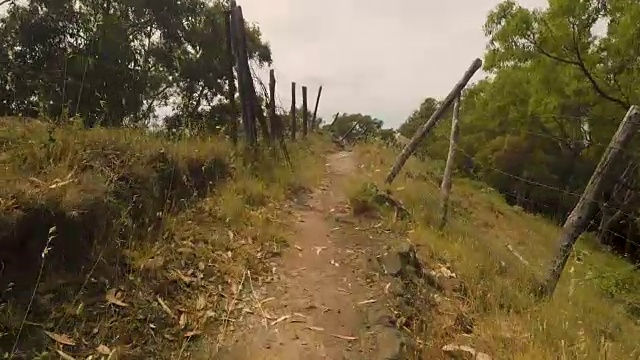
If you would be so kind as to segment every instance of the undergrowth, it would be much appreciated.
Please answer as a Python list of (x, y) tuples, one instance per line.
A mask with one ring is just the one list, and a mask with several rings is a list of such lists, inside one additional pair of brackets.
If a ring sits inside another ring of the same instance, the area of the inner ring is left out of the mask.
[(72, 126), (57, 126), (33, 120), (0, 119), (0, 257), (1, 264), (0, 347), (5, 357), (32, 359), (43, 358), (116, 356), (145, 359), (168, 359), (187, 358), (193, 344), (207, 333), (219, 332), (240, 277), (247, 271), (258, 273), (266, 268), (266, 262), (286, 245), (283, 234), (286, 228), (282, 218), (283, 202), (316, 184), (322, 173), (325, 141), (315, 137), (289, 148), (293, 168), (267, 150), (256, 159), (244, 159), (225, 139), (211, 136), (170, 139), (161, 134), (132, 129), (84, 129)]
[[(418, 309), (428, 315), (437, 314), (426, 332), (415, 334), (419, 342), (425, 344), (423, 355), (427, 358), (441, 356), (440, 347), (450, 343), (472, 346), (499, 359), (615, 359), (638, 358), (640, 350), (637, 339), (640, 334), (640, 279), (629, 263), (600, 248), (589, 234), (583, 236), (575, 249), (553, 299), (547, 302), (537, 301), (531, 290), (541, 277), (552, 258), (560, 228), (541, 217), (525, 213), (520, 209), (509, 206), (498, 193), (481, 183), (465, 179), (454, 179), (449, 220), (446, 229), (438, 232), (439, 210), (439, 192), (441, 164), (411, 158), (390, 189), (394, 197), (399, 198), (411, 213), (411, 221), (401, 221), (390, 216), (385, 217), (395, 233), (415, 244), (421, 256), (429, 263), (447, 265), (465, 281), (465, 293), (447, 299), (447, 303), (431, 309)], [(363, 144), (356, 148), (361, 165), (361, 173), (354, 176), (349, 190), (351, 199), (359, 208), (368, 210), (377, 206), (371, 196), (370, 183), (381, 185), (396, 156), (395, 150), (373, 144)], [(474, 329), (470, 335), (454, 330), (461, 311), (471, 320)], [(507, 245), (523, 256), (530, 266), (521, 263)]]

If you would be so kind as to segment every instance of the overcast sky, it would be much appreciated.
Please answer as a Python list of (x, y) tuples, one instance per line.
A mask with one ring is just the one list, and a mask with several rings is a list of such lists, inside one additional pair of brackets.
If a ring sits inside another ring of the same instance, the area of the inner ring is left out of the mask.
[[(424, 98), (445, 96), (476, 57), (482, 57), (487, 42), (482, 30), (486, 15), (500, 0), (405, 0), (401, 1), (379, 0), (236, 0), (243, 8), (245, 19), (259, 25), (266, 40), (271, 44), (278, 85), (279, 96), (284, 107), (290, 107), (290, 81), (309, 86), (309, 107), (313, 107), (318, 85), (324, 86), (319, 112), (326, 120), (337, 112), (369, 114), (384, 120), (385, 126), (398, 127), (413, 110), (417, 109)], [(545, 7), (547, 0), (519, 0), (524, 7)], [(478, 80), (483, 75), (477, 74), (473, 81)]]

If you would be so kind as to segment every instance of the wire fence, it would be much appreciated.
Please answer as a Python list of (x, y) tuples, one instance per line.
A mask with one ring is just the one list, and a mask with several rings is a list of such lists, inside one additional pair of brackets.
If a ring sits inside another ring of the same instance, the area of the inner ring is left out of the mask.
[[(497, 167), (494, 165), (473, 154), (466, 152), (463, 147), (457, 145), (456, 150), (457, 156), (463, 156), (473, 161), (474, 167), (481, 168), (484, 173), (491, 172), (505, 176), (517, 182), (529, 185), (547, 191), (552, 191), (560, 195), (567, 196), (576, 202), (582, 197), (582, 193), (532, 179), (518, 174), (514, 174)], [(605, 216), (605, 211), (609, 211), (617, 213), (625, 217), (630, 221), (636, 221), (639, 217), (637, 213), (630, 211), (625, 207), (615, 205), (608, 201), (601, 199), (590, 199), (598, 210), (590, 216), (589, 228), (594, 229), (601, 234), (606, 234), (622, 240), (637, 247), (636, 252), (640, 253), (640, 242), (630, 238), (628, 234), (622, 234), (609, 228), (603, 228), (602, 223), (595, 220)], [(523, 133), (543, 139), (558, 141), (566, 141), (567, 139), (549, 134), (532, 131), (526, 129), (513, 127), (512, 134)], [(587, 147), (599, 147), (605, 150), (607, 147), (618, 149), (607, 144), (598, 143), (592, 141)], [(611, 199), (615, 196), (617, 191), (624, 190), (619, 181), (613, 181), (616, 188), (612, 189)], [(637, 154), (631, 149), (624, 149), (619, 149), (631, 158), (637, 158)], [(452, 140), (448, 133), (439, 133), (438, 136), (450, 141)], [(523, 196), (523, 199), (532, 203), (539, 200)], [(441, 186), (432, 179), (428, 179), (436, 188)], [(632, 172), (637, 172), (638, 166), (634, 164)], [(503, 192), (506, 197), (510, 195)], [(577, 116), (576, 119), (582, 119)], [(464, 124), (464, 118), (461, 123)], [(462, 131), (464, 135), (464, 127)]]

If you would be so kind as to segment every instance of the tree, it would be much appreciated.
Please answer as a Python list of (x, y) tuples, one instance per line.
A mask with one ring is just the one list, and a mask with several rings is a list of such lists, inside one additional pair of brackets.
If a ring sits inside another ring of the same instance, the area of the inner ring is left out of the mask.
[[(563, 221), (578, 200), (576, 194), (581, 193), (629, 105), (640, 102), (640, 95), (636, 80), (640, 75), (640, 49), (637, 45), (640, 16), (640, 3), (627, 0), (601, 1), (573, 0), (550, 0), (548, 9), (526, 9), (509, 0), (501, 3), (489, 14), (484, 28), (489, 41), (484, 63), (488, 77), (463, 91), (460, 120), (461, 136), (456, 164), (462, 174), (483, 180), (503, 194), (510, 203), (519, 205), (530, 211), (542, 213), (559, 222)], [(612, 244), (622, 252), (639, 255), (637, 248), (610, 235), (614, 233), (637, 233), (636, 216), (640, 207), (640, 190), (637, 186), (637, 152), (629, 152), (619, 170), (622, 179), (610, 179), (602, 198), (596, 229), (601, 242)], [(445, 159), (449, 127), (444, 123), (437, 127), (429, 138), (421, 144), (420, 155), (438, 159)], [(402, 135), (409, 137), (435, 110), (438, 100), (428, 97), (400, 128)], [(625, 209), (623, 217), (612, 209)], [(634, 185), (621, 188), (620, 183)]]
[[(45, 116), (56, 119), (77, 116), (82, 118), (87, 126), (101, 125), (110, 126), (148, 122), (153, 119), (160, 108), (171, 108), (172, 115), (167, 119), (180, 124), (206, 122), (214, 129), (228, 112), (223, 95), (227, 81), (224, 63), (226, 59), (224, 16), (227, 5), (221, 1), (189, 0), (178, 2), (170, 0), (50, 0), (31, 0), (23, 5), (14, 3), (0, 20), (0, 60), (8, 66), (0, 70), (0, 82), (4, 87), (0, 96), (0, 115), (12, 115)], [(248, 26), (249, 57), (259, 65), (272, 62), (269, 46), (261, 40), (261, 33), (256, 26)]]

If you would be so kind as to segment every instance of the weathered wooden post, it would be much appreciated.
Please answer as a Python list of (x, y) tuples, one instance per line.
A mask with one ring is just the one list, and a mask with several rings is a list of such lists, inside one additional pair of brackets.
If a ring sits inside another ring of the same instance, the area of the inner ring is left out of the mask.
[(253, 105), (253, 99), (249, 87), (253, 84), (248, 63), (248, 57), (246, 49), (246, 45), (245, 26), (241, 7), (237, 6), (232, 9), (231, 22), (231, 29), (235, 52), (238, 74), (238, 82), (240, 99), (242, 106), (242, 116), (245, 135), (249, 146), (255, 146), (257, 142), (256, 118), (255, 109)]
[(284, 137), (284, 126), (282, 118), (276, 113), (275, 96), (276, 80), (275, 76), (275, 72), (272, 68), (270, 71), (269, 90), (269, 114), (271, 125), (271, 131), (273, 139), (278, 142), (288, 164), (292, 166), (288, 151)]
[(556, 255), (540, 289), (540, 295), (547, 297), (552, 296), (571, 252), (578, 238), (587, 228), (593, 215), (593, 208), (597, 204), (598, 198), (604, 189), (605, 178), (611, 175), (610, 172), (615, 163), (621, 158), (626, 147), (631, 141), (639, 126), (640, 120), (640, 109), (636, 106), (631, 106), (620, 124), (618, 129), (612, 138), (584, 191), (578, 202), (564, 224), (559, 241), (559, 245)]
[(238, 143), (238, 127), (237, 110), (235, 98), (236, 89), (234, 71), (234, 63), (235, 65), (232, 41), (231, 18), (231, 11), (227, 11), (225, 14), (226, 47), (227, 55), (227, 69), (228, 85), (227, 100), (228, 100), (232, 115), (229, 131), (231, 140), (234, 145)]
[(360, 123), (361, 120), (357, 120), (353, 125), (340, 139), (340, 142), (343, 143), (347, 139)]
[(317, 118), (317, 113), (320, 100), (323, 88), (324, 87), (320, 86), (318, 92), (314, 109), (314, 111), (311, 124), (312, 124), (311, 129), (314, 130), (318, 127), (319, 124), (316, 124)]
[(292, 81), (291, 86), (291, 94), (292, 98), (291, 103), (291, 109), (290, 113), (291, 121), (291, 138), (294, 142), (296, 140), (297, 124), (296, 114), (297, 110), (296, 105), (296, 83)]
[(455, 156), (459, 135), (459, 124), (458, 126), (459, 119), (460, 97), (459, 95), (454, 102), (449, 149), (443, 178), (441, 186), (441, 210), (439, 228), (443, 229), (446, 225), (449, 207), (449, 201), (452, 184), (452, 176), (455, 165)]
[(270, 69), (269, 86), (269, 116), (271, 127), (271, 134), (272, 140), (276, 140), (276, 138), (282, 138), (282, 133), (281, 135), (282, 130), (278, 125), (278, 121), (276, 113), (275, 98), (275, 92), (276, 84), (275, 73), (274, 69)]
[(331, 130), (336, 123), (339, 117), (339, 113), (336, 113), (332, 122), (329, 126), (329, 130), (330, 128)]
[(303, 115), (302, 113), (303, 123), (303, 138), (307, 138), (306, 137), (308, 133), (308, 125), (309, 119), (308, 120), (307, 99), (307, 87), (303, 85), (302, 89), (302, 93), (303, 101), (302, 109)]
[(435, 126), (440, 121), (442, 116), (447, 109), (459, 95), (471, 78), (482, 66), (482, 61), (476, 58), (464, 74), (462, 79), (458, 82), (432, 115), (429, 120), (418, 129), (410, 141), (404, 148), (400, 155), (391, 169), (385, 181), (386, 184), (391, 184), (398, 174), (408, 159), (416, 150), (420, 142)]

